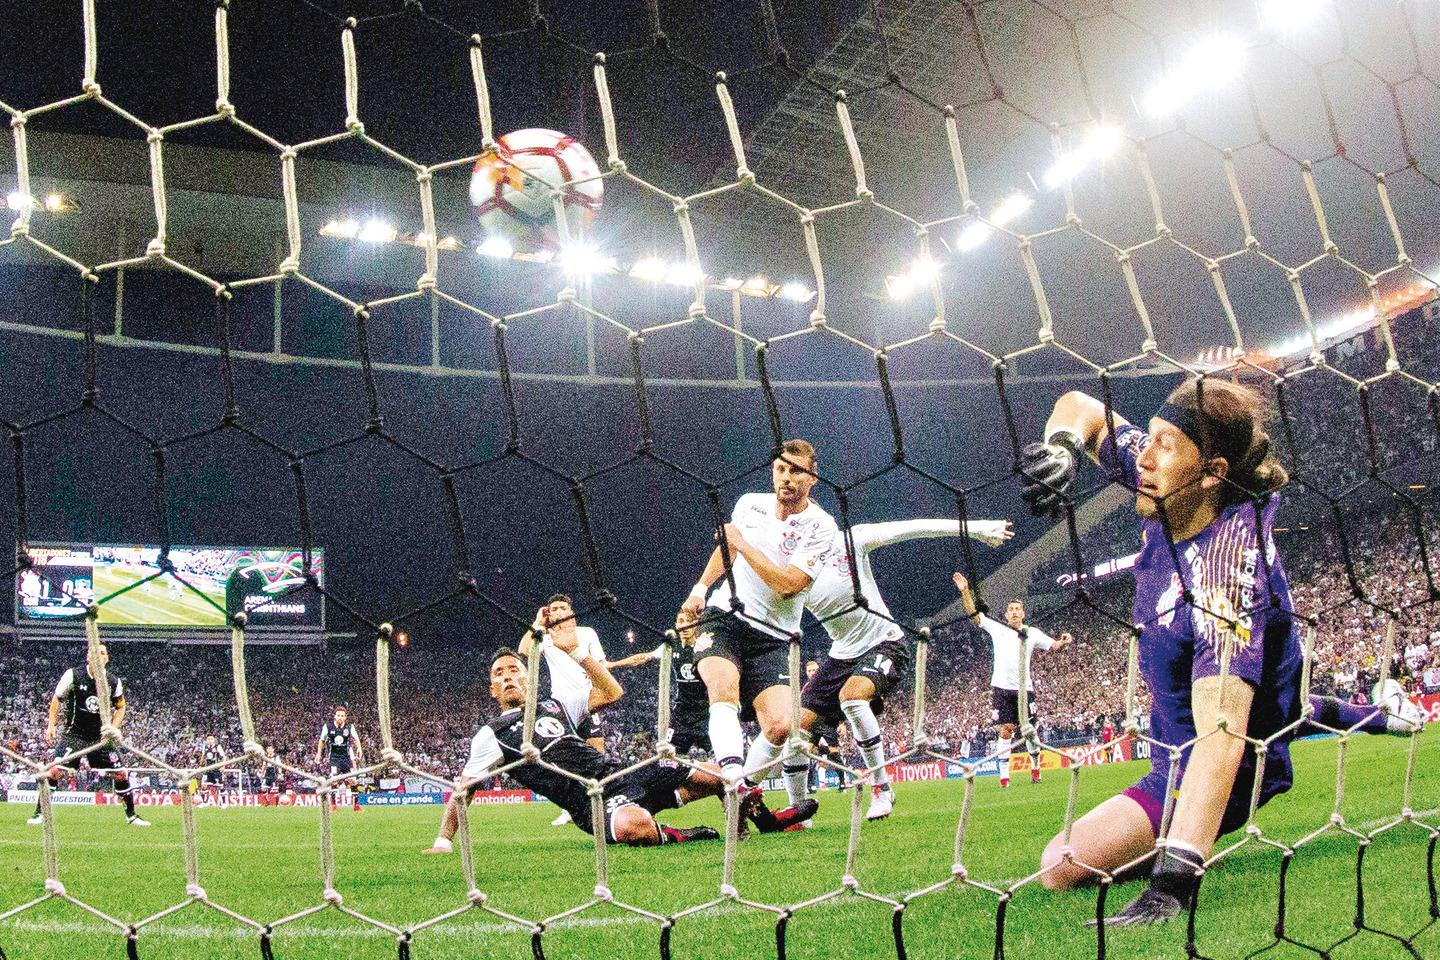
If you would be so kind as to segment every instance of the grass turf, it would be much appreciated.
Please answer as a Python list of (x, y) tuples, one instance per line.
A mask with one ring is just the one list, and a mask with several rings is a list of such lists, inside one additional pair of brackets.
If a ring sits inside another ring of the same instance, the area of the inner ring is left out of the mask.
[[(317, 809), (197, 810), (201, 883), (215, 903), (268, 922), (321, 902)], [(346, 906), (401, 928), (465, 904), (458, 857), (421, 857), (436, 828), (439, 807), (339, 811), (334, 818), (336, 881)], [(56, 809), (62, 876), (70, 893), (121, 920), (134, 921), (185, 899), (179, 810), (153, 810), (151, 830), (127, 828), (117, 807)], [(552, 806), (472, 807), (477, 880), (495, 908), (535, 920), (583, 903), (592, 895), (594, 849), (575, 827), (551, 828)], [(855, 872), (864, 890), (896, 898), (949, 877), (964, 783), (901, 784), (894, 816), (864, 828)], [(999, 887), (1030, 873), (1063, 815), (1069, 778), (1053, 770), (1040, 787), (1019, 781), (1002, 793), (995, 778), (979, 778), (964, 856), (972, 878)], [(825, 792), (815, 830), (754, 838), (740, 845), (736, 883), (747, 900), (792, 905), (840, 887), (850, 813), (847, 795)], [(1202, 956), (1236, 958), (1272, 942), (1281, 854), (1253, 842), (1230, 856), (1204, 882), (1197, 931)], [(1333, 831), (1302, 847), (1289, 871), (1288, 932), (1298, 940), (1323, 948), (1354, 932), (1358, 839)], [(680, 847), (609, 850), (612, 889), (620, 900), (665, 915), (715, 897), (720, 877), (720, 843)], [(1430, 922), (1426, 872), (1429, 831), (1408, 824), (1377, 836), (1365, 854), (1364, 893), (1369, 925), (1410, 936)], [(997, 895), (953, 885), (913, 901), (904, 917), (905, 943), (911, 958), (990, 958), (993, 954)], [(1094, 890), (1052, 895), (1033, 883), (1019, 890), (1007, 907), (1004, 946), (1008, 956), (1042, 958), (1095, 957)], [(849, 895), (796, 912), (787, 924), (788, 957), (893, 957), (890, 906)], [(72, 905), (52, 900), (0, 924), (0, 945), (11, 960), (125, 957), (124, 936)], [(1347, 748), (1343, 813), (1352, 826), (1371, 831), (1399, 813), (1408, 740), (1358, 737)], [(255, 933), (212, 910), (192, 906), (143, 929), (137, 943), (140, 958), (254, 958), (260, 953)], [(1335, 799), (1336, 740), (1296, 744), (1297, 787), (1261, 812), (1265, 835), (1290, 844), (1327, 823)], [(604, 905), (552, 926), (542, 940), (549, 958), (658, 956), (659, 924)], [(773, 956), (775, 915), (731, 904), (677, 922), (670, 947), (677, 960)], [(275, 932), (276, 959), (395, 957), (395, 938), (328, 908)], [(488, 914), (472, 910), (415, 935), (414, 958), (530, 957), (530, 933)], [(26, 826), (27, 806), (0, 806), (0, 913), (41, 893), (40, 829)], [(1107, 931), (1108, 957), (1184, 957), (1184, 925)], [(1378, 933), (1361, 932), (1331, 952), (1336, 959), (1440, 956), (1440, 929), (1430, 927), (1416, 938), (1414, 955)], [(1440, 821), (1440, 746), (1433, 735), (1421, 738), (1412, 804), (1427, 823)], [(1084, 769), (1079, 781), (1079, 809), (1084, 810), (1140, 776), (1142, 763)], [(666, 817), (674, 823), (720, 822), (718, 802), (709, 799)], [(1106, 908), (1112, 913), (1142, 888), (1133, 882), (1111, 891)], [(1314, 958), (1315, 953), (1284, 944), (1268, 956)]]

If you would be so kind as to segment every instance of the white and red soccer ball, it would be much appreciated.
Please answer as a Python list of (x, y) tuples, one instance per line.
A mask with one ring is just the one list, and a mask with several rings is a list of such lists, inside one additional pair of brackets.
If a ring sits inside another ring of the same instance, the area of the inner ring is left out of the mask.
[(477, 160), (470, 184), (470, 198), (486, 237), (502, 237), (515, 246), (553, 246), (557, 240), (552, 191), (561, 189), (570, 230), (584, 233), (601, 205), (603, 190), (599, 167), (585, 146), (570, 135), (542, 128), (516, 130), (497, 139), (494, 149)]

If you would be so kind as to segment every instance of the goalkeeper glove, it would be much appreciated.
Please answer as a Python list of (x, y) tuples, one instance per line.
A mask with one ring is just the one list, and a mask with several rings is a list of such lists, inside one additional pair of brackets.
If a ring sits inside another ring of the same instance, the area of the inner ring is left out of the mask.
[(1149, 888), (1133, 900), (1114, 916), (1106, 919), (1106, 924), (1115, 926), (1146, 925), (1168, 922), (1188, 908), (1199, 886), (1204, 867), (1204, 856), (1191, 847), (1175, 844), (1163, 849), (1153, 870)]
[(1052, 434), (1045, 442), (1028, 444), (1022, 451), (1020, 461), (1022, 496), (1034, 515), (1054, 518), (1059, 515), (1064, 498), (1073, 486), (1084, 449), (1081, 439), (1072, 431), (1060, 430)]

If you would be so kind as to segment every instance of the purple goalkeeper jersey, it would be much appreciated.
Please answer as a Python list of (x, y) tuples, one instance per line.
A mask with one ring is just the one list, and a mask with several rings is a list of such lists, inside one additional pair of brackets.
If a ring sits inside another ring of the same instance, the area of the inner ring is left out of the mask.
[[(1150, 736), (1161, 742), (1178, 746), (1196, 735), (1191, 699), (1192, 681), (1220, 673), (1222, 656), (1229, 650), (1229, 674), (1250, 684), (1255, 692), (1248, 725), (1248, 736), (1264, 740), (1299, 718), (1302, 649), (1287, 577), (1274, 545), (1273, 528), (1280, 497), (1272, 493), (1258, 507), (1248, 500), (1228, 507), (1196, 537), (1175, 544), (1173, 555), (1163, 525), (1155, 519), (1142, 519), (1143, 546), (1133, 570), (1137, 586), (1132, 621), (1141, 626), (1140, 669), (1153, 698)], [(1150, 437), (1135, 425), (1123, 425), (1101, 446), (1101, 465), (1113, 479), (1135, 488), (1138, 483), (1136, 459)], [(1261, 792), (1262, 802), (1291, 787), (1292, 771), (1286, 735), (1268, 745)], [(1231, 801), (1236, 816), (1247, 808), (1256, 765), (1253, 750), (1246, 749)], [(1152, 777), (1168, 775), (1169, 756), (1156, 748), (1152, 752)], [(1227, 826), (1239, 826), (1227, 815)], [(1184, 601), (1187, 588), (1193, 602)]]

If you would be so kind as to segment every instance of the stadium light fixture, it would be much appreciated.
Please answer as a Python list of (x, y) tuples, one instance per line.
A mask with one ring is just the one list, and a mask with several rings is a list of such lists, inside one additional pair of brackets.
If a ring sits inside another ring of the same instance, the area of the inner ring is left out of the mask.
[(352, 218), (332, 219), (322, 226), (319, 231), (321, 236), (342, 239), (355, 239), (360, 231), (360, 224)]
[(781, 286), (777, 294), (780, 298), (796, 302), (806, 302), (815, 296), (815, 292), (810, 290), (806, 285), (797, 281), (790, 281)]
[(514, 248), (510, 241), (501, 235), (489, 235), (476, 248), (478, 255), (499, 259), (510, 259), (514, 254)]
[(559, 257), (562, 268), (567, 275), (576, 276), (592, 276), (597, 274), (617, 272), (617, 264), (614, 257), (606, 256), (596, 248), (587, 244), (574, 244), (561, 251)]
[(1144, 98), (1143, 111), (1151, 117), (1163, 117), (1174, 113), (1201, 93), (1218, 89), (1238, 78), (1244, 66), (1246, 50), (1245, 45), (1234, 37), (1218, 34), (1204, 38), (1196, 43), (1170, 72), (1151, 88)]
[(913, 294), (915, 285), (909, 273), (898, 275), (887, 275), (884, 279), (884, 283), (888, 296), (893, 300), (904, 300)]
[(389, 243), (395, 241), (398, 235), (397, 229), (387, 222), (378, 218), (371, 218), (360, 227), (356, 237), (359, 241), (372, 244)]
[(692, 287), (705, 277), (704, 271), (684, 261), (678, 261), (669, 265), (666, 271), (664, 279), (667, 284), (683, 287)]
[(739, 290), (742, 286), (744, 282), (738, 277), (728, 276), (718, 282), (719, 287), (726, 290)]
[(763, 275), (758, 274), (750, 277), (741, 284), (739, 288), (742, 293), (757, 297), (766, 297), (773, 296), (778, 289)]
[(630, 277), (654, 283), (660, 283), (667, 275), (667, 266), (658, 257), (646, 257), (637, 261), (631, 268), (629, 272)]
[(17, 189), (7, 193), (5, 200), (7, 208), (14, 211), (21, 211), (30, 208), (34, 203), (33, 198)]
[(1120, 128), (1109, 124), (1098, 124), (1091, 129), (1083, 141), (1073, 149), (1060, 153), (1044, 175), (1046, 188), (1055, 189), (1064, 185), (1086, 170), (1114, 155), (1124, 142), (1124, 133)]
[(1032, 207), (1034, 202), (1032, 197), (1020, 191), (1016, 191), (1002, 199), (995, 207), (987, 218), (989, 222), (975, 221), (967, 225), (957, 237), (956, 248), (961, 252), (969, 252), (984, 244), (994, 231), (992, 225), (1005, 226), (1017, 219)]

